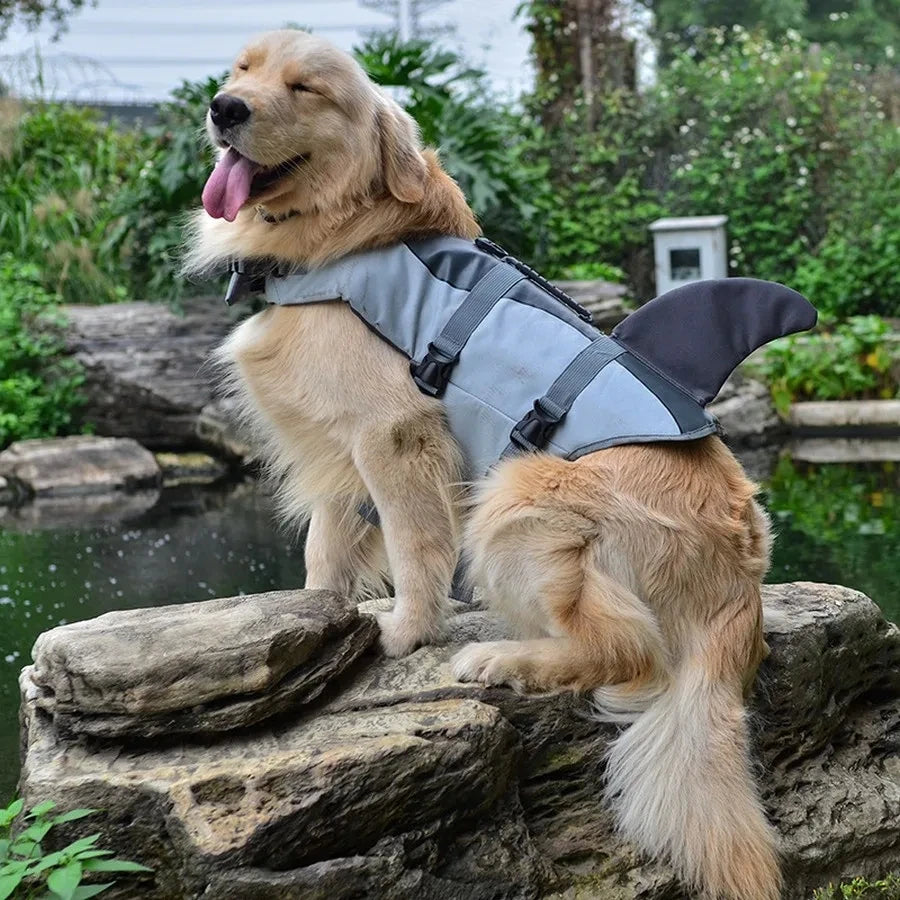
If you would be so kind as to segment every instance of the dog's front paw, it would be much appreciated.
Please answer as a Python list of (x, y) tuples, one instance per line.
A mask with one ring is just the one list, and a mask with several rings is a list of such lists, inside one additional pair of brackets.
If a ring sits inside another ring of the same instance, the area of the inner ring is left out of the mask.
[(402, 615), (394, 611), (374, 613), (380, 632), (379, 644), (385, 655), (394, 658), (406, 656), (422, 645), (438, 643), (444, 636), (442, 627), (440, 623), (426, 627), (408, 615)]
[(518, 644), (513, 641), (497, 641), (468, 644), (450, 660), (451, 671), (455, 679), (464, 682), (477, 681), (489, 686), (506, 684), (517, 690), (523, 690), (524, 685), (515, 665), (515, 650)]

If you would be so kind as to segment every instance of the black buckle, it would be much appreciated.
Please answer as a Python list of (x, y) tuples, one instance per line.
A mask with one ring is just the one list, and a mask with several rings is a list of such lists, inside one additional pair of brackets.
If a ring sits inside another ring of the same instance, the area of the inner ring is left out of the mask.
[(231, 261), (229, 268), (231, 276), (224, 300), (227, 305), (232, 305), (250, 294), (265, 293), (266, 277), (285, 277), (293, 272), (302, 273), (302, 269), (290, 269), (277, 263), (273, 260), (261, 259), (237, 259)]
[(456, 358), (448, 358), (435, 347), (434, 343), (429, 343), (427, 352), (420, 362), (410, 361), (410, 372), (416, 384), (423, 393), (435, 397), (440, 396), (446, 388), (453, 368), (457, 360)]
[(249, 294), (260, 293), (265, 290), (265, 273), (251, 263), (246, 263), (243, 259), (232, 261), (230, 265), (231, 277), (223, 301), (230, 306), (239, 301)]
[(566, 414), (559, 416), (549, 412), (544, 408), (540, 399), (538, 399), (531, 410), (515, 425), (510, 435), (510, 440), (520, 448), (530, 452), (541, 450), (546, 446), (555, 430)]

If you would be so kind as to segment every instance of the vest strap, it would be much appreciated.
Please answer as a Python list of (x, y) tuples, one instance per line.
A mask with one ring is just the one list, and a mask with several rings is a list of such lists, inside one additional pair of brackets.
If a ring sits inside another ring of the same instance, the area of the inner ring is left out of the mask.
[(510, 435), (510, 442), (502, 456), (506, 457), (520, 450), (535, 452), (545, 448), (553, 433), (565, 417), (578, 396), (606, 365), (626, 352), (625, 348), (606, 335), (600, 335), (576, 356), (550, 386), (545, 395), (535, 401), (533, 408), (513, 428)]
[(451, 372), (468, 340), (496, 303), (518, 282), (525, 280), (526, 275), (502, 261), (489, 270), (475, 285), (433, 341), (429, 343), (427, 352), (420, 361), (411, 360), (410, 371), (416, 384), (422, 392), (430, 396), (437, 397), (443, 393), (449, 380)]

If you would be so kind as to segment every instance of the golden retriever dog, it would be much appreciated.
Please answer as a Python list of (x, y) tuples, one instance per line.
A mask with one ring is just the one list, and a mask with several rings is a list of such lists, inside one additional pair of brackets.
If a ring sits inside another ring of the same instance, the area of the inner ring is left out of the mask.
[[(370, 331), (342, 301), (270, 307), (242, 322), (218, 351), (274, 482), (285, 521), (310, 522), (306, 546), (307, 586), (353, 596), (365, 582), (387, 576), (395, 591), (394, 610), (379, 616), (383, 652), (396, 657), (442, 638), (451, 580), (461, 548), (469, 561), (471, 577), (521, 639), (466, 646), (450, 663), (457, 679), (532, 691), (589, 691), (601, 712), (629, 724), (609, 752), (607, 794), (622, 833), (642, 850), (671, 860), (686, 883), (710, 898), (775, 900), (781, 881), (774, 841), (750, 777), (743, 698), (765, 653), (760, 588), (769, 553), (768, 523), (740, 466), (719, 439), (611, 447), (570, 462), (541, 453), (507, 459), (463, 497), (460, 453), (446, 426), (440, 401), (421, 394), (410, 377), (407, 359)], [(415, 123), (345, 53), (302, 31), (279, 31), (262, 36), (245, 47), (210, 108), (207, 130), (222, 154), (204, 192), (204, 209), (196, 217), (186, 269), (197, 274), (220, 270), (228, 260), (262, 258), (313, 267), (357, 251), (434, 233), (473, 238), (480, 230), (459, 188), (442, 170), (436, 152), (422, 148)], [(380, 513), (380, 529), (357, 515), (359, 503), (372, 500)]]

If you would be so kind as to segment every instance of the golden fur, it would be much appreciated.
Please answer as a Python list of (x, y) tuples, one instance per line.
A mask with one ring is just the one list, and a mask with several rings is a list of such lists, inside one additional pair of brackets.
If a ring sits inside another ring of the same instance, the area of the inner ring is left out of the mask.
[[(571, 462), (539, 454), (507, 460), (462, 504), (459, 451), (445, 426), (440, 403), (416, 390), (403, 357), (371, 333), (342, 302), (267, 309), (241, 324), (218, 351), (275, 483), (285, 520), (310, 522), (306, 548), (307, 586), (354, 594), (368, 581), (389, 577), (396, 595), (394, 610), (379, 617), (382, 648), (394, 656), (441, 637), (451, 577), (462, 545), (476, 583), (512, 624), (520, 640), (468, 645), (451, 662), (457, 678), (538, 691), (591, 691), (603, 716), (633, 723), (615, 742), (609, 756), (607, 791), (622, 832), (644, 850), (670, 859), (688, 883), (712, 898), (776, 900), (780, 879), (774, 843), (750, 778), (742, 697), (764, 655), (759, 587), (769, 556), (768, 524), (738, 463), (719, 440), (613, 447)], [(244, 50), (223, 90), (246, 101), (253, 114), (227, 137), (236, 150), (269, 167), (302, 154), (307, 161), (244, 207), (232, 224), (198, 213), (188, 265), (192, 271), (212, 270), (230, 257), (264, 256), (308, 266), (422, 233), (474, 236), (478, 230), (467, 204), (432, 152), (421, 150), (415, 125), (345, 54), (300, 31), (264, 35)], [(383, 527), (375, 530), (356, 515), (357, 504), (370, 497), (378, 507)], [(272, 214), (300, 211), (282, 223), (269, 224), (256, 213), (256, 203)], [(224, 147), (226, 140), (210, 125), (211, 137)], [(297, 80), (310, 90), (290, 90)]]

